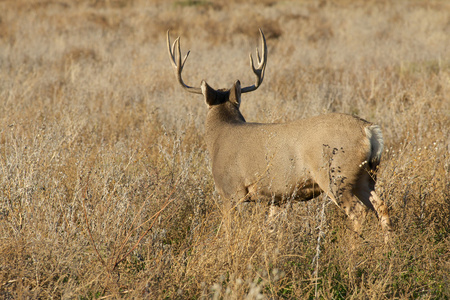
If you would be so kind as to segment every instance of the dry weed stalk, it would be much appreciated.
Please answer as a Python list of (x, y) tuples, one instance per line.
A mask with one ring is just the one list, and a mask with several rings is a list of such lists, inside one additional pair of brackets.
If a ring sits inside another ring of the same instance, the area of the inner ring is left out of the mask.
[[(152, 229), (163, 211), (176, 199), (171, 197), (175, 192), (180, 181), (180, 177), (176, 180), (170, 193), (167, 197), (164, 203), (159, 210), (145, 221), (135, 227), (134, 224), (144, 208), (148, 204), (148, 200), (152, 198), (154, 194), (154, 192), (149, 196), (143, 202), (138, 212), (129, 226), (129, 232), (121, 242), (115, 241), (120, 246), (116, 247), (113, 245), (114, 251), (111, 257), (105, 262), (98, 250), (89, 225), (89, 220), (87, 215), (86, 204), (85, 202), (87, 198), (88, 188), (91, 171), (89, 171), (88, 174), (83, 191), (83, 208), (86, 227), (90, 240), (98, 259), (105, 268), (106, 268), (108, 275), (116, 269), (118, 265), (126, 259), (139, 245), (142, 240)], [(130, 248), (129, 250), (124, 251), (127, 243), (131, 237), (138, 229), (144, 227), (148, 222), (152, 222), (148, 228), (142, 233)], [(176, 212), (176, 209), (174, 212), (163, 220), (159, 220), (159, 224), (163, 224), (173, 216)], [(123, 223), (123, 228), (126, 226)], [(117, 254), (115, 254), (117, 248)]]

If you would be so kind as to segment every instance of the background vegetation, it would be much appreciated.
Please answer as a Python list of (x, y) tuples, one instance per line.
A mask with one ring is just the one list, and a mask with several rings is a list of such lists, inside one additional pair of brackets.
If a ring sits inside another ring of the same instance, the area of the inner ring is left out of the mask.
[[(450, 79), (450, 3), (438, 0), (422, 1), (235, 1), (10, 0), (0, 1), (0, 299), (62, 298), (233, 299), (393, 299), (450, 299), (450, 188), (449, 177)], [(379, 224), (373, 214), (366, 222), (362, 239), (353, 240), (345, 214), (323, 197), (283, 208), (276, 233), (269, 233), (265, 224), (266, 204), (255, 204), (231, 215), (231, 226), (224, 226), (221, 200), (215, 192), (204, 140), (205, 107), (202, 97), (185, 93), (175, 81), (166, 49), (166, 29), (182, 37), (182, 50), (193, 49), (183, 75), (188, 84), (199, 85), (202, 78), (216, 88), (230, 86), (237, 78), (247, 85), (253, 82), (247, 54), (259, 45), (258, 27), (265, 31), (269, 49), (266, 77), (260, 90), (243, 96), (242, 111), (248, 121), (279, 122), (331, 112), (355, 114), (382, 126), (386, 145), (376, 191), (388, 205), (396, 228), (391, 243), (385, 246)]]

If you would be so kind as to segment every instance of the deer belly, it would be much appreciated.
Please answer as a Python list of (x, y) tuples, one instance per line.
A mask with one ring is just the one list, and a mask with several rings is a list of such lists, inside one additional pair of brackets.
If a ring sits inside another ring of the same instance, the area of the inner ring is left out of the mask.
[(323, 193), (323, 191), (319, 186), (317, 183), (312, 180), (308, 180), (298, 185), (296, 190), (292, 195), (294, 200), (301, 201), (307, 201), (316, 197)]
[(284, 184), (275, 184), (275, 182), (261, 182), (248, 186), (248, 191), (252, 194), (258, 194), (265, 197), (269, 198), (277, 204), (292, 200), (297, 201), (307, 201), (312, 199), (320, 195), (323, 191), (317, 183), (310, 179), (308, 179), (303, 181), (295, 183), (284, 182)]

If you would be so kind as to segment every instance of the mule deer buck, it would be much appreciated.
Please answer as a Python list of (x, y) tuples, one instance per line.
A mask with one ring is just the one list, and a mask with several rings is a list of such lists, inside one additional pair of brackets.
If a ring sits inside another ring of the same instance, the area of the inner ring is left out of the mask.
[(357, 117), (345, 114), (332, 113), (286, 123), (263, 124), (246, 122), (239, 109), (241, 101), (241, 94), (256, 91), (263, 81), (267, 59), (267, 48), (264, 34), (260, 28), (262, 54), (256, 48), (257, 64), (256, 68), (250, 53), (251, 68), (256, 76), (255, 85), (242, 87), (238, 79), (229, 89), (213, 89), (204, 80), (199, 87), (191, 87), (184, 83), (181, 75), (190, 51), (181, 59), (180, 38), (176, 39), (171, 48), (169, 30), (167, 34), (167, 44), (170, 57), (179, 84), (190, 93), (202, 94), (209, 108), (206, 120), (206, 143), (212, 162), (212, 171), (216, 189), (222, 197), (235, 204), (244, 201), (251, 201), (262, 196), (270, 197), (273, 202), (280, 203), (288, 199), (302, 201), (307, 201), (324, 193), (347, 214), (353, 223), (354, 230), (360, 235), (362, 223), (369, 209), (377, 214), (387, 241), (391, 227), (387, 207), (374, 191), (377, 170), (383, 149), (383, 140), (380, 127)]

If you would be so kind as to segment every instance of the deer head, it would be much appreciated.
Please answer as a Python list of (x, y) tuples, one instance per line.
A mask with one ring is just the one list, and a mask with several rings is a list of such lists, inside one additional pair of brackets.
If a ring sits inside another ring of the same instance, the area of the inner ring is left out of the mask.
[(264, 78), (266, 64), (267, 62), (267, 49), (266, 40), (262, 30), (260, 28), (262, 54), (261, 57), (258, 48), (256, 48), (256, 54), (257, 66), (255, 67), (251, 52), (249, 55), (250, 65), (255, 76), (255, 84), (250, 86), (241, 87), (239, 80), (236, 81), (230, 89), (214, 89), (208, 85), (206, 81), (202, 80), (200, 87), (192, 87), (184, 83), (181, 75), (187, 59), (190, 53), (189, 50), (182, 60), (181, 57), (180, 36), (175, 40), (171, 47), (169, 31), (167, 33), (167, 45), (172, 64), (179, 84), (188, 92), (196, 94), (203, 94), (206, 102), (208, 106), (212, 106), (222, 104), (229, 101), (235, 104), (239, 107), (241, 94), (254, 91), (260, 86)]

